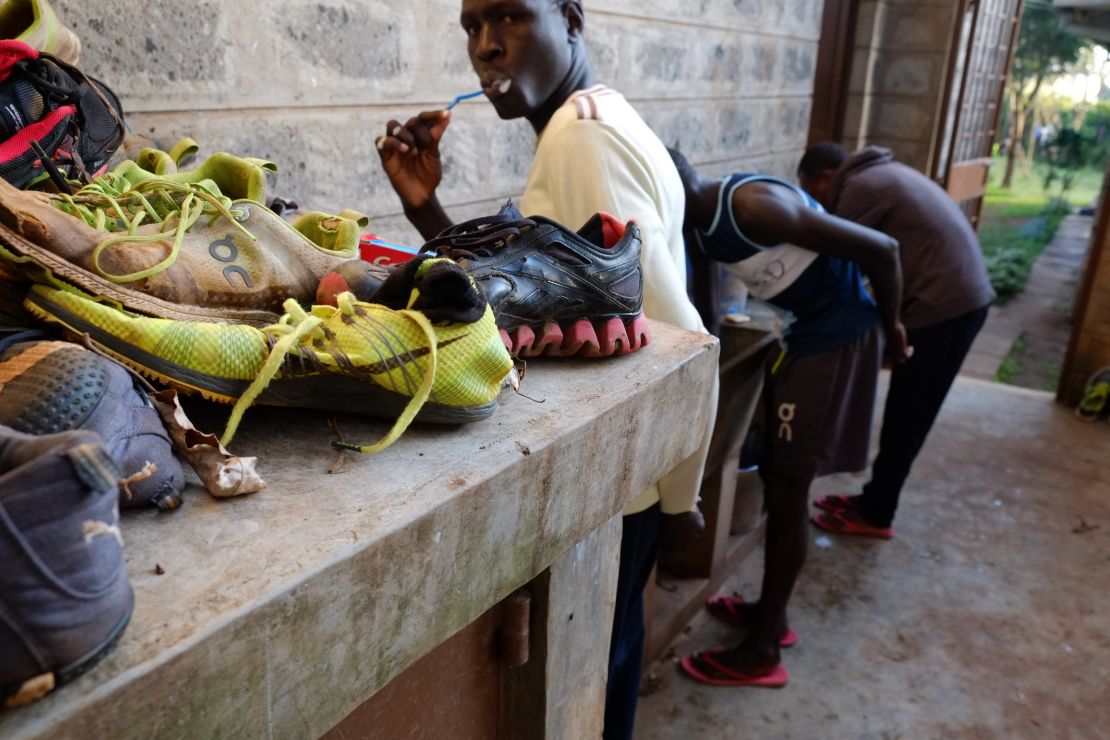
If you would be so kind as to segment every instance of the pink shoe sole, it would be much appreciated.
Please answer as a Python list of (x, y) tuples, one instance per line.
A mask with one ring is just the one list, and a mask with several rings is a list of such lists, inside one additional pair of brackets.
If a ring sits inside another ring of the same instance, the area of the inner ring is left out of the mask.
[(597, 320), (596, 325), (585, 319), (562, 325), (550, 321), (543, 324), (538, 333), (532, 326), (526, 325), (500, 330), (501, 337), (508, 352), (515, 357), (535, 357), (543, 355), (555, 357), (581, 356), (590, 358), (629, 354), (651, 344), (651, 334), (646, 320), (641, 312), (635, 317), (626, 321), (618, 317)]

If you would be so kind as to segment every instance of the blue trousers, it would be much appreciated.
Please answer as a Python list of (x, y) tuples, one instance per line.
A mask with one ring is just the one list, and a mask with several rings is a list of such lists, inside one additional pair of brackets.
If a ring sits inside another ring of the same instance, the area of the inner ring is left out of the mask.
[(660, 507), (656, 504), (642, 512), (624, 517), (615, 612), (610, 650), (603, 739), (608, 740), (630, 740), (632, 736), (643, 660), (645, 631), (643, 605), (643, 593), (658, 556), (662, 515)]

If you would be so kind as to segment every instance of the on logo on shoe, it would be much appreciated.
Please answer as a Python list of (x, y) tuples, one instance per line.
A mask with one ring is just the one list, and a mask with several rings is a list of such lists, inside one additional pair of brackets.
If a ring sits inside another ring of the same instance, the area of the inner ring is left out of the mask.
[[(214, 259), (226, 263), (234, 263), (238, 256), (238, 248), (231, 233), (210, 243), (209, 252)], [(252, 288), (254, 283), (245, 269), (237, 264), (229, 264), (223, 268), (223, 275), (233, 289), (237, 286), (231, 277), (236, 274), (241, 278), (243, 287)]]

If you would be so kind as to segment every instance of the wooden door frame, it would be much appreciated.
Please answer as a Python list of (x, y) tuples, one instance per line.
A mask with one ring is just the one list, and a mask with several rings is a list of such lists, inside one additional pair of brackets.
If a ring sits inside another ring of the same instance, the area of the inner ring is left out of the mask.
[[(952, 37), (944, 95), (944, 109), (938, 118), (937, 139), (934, 143), (930, 166), (933, 178), (947, 189), (955, 158), (965, 97), (982, 6), (982, 0), (961, 0), (953, 26)], [(1010, 68), (1015, 54), (1025, 0), (1018, 0), (1011, 23), (1008, 48), (1003, 77), (995, 101), (995, 118), (991, 128), (992, 140), (996, 137)], [(962, 50), (965, 54), (955, 105), (954, 125), (950, 131), (945, 131), (948, 107), (951, 102), (956, 67)], [(968, 217), (977, 228), (983, 204), (983, 197), (978, 197), (969, 206)], [(960, 48), (966, 14), (972, 7), (974, 12), (966, 50)], [(945, 148), (941, 139), (945, 135), (948, 139), (946, 159), (941, 173), (941, 156)]]
[(1084, 273), (1078, 286), (1072, 317), (1072, 330), (1057, 388), (1057, 401), (1064, 403), (1070, 402), (1073, 389), (1071, 382), (1071, 377), (1092, 294), (1095, 286), (1095, 278), (1100, 266), (1110, 231), (1110, 160), (1108, 160), (1106, 172), (1100, 193), (1099, 206), (1085, 263)]
[(816, 62), (813, 99), (807, 145), (825, 141), (841, 142), (843, 136), (853, 49), (860, 0), (825, 0)]

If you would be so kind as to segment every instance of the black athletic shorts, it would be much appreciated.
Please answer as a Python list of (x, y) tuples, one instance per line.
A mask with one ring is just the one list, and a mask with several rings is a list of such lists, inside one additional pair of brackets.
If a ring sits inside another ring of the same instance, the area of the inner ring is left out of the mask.
[(769, 361), (763, 395), (765, 418), (762, 466), (784, 474), (818, 476), (839, 472), (856, 472), (867, 468), (872, 421), (878, 375), (882, 365), (883, 345), (881, 330), (877, 324), (865, 334), (838, 349), (822, 353), (793, 356), (788, 351), (780, 361), (776, 352)]

